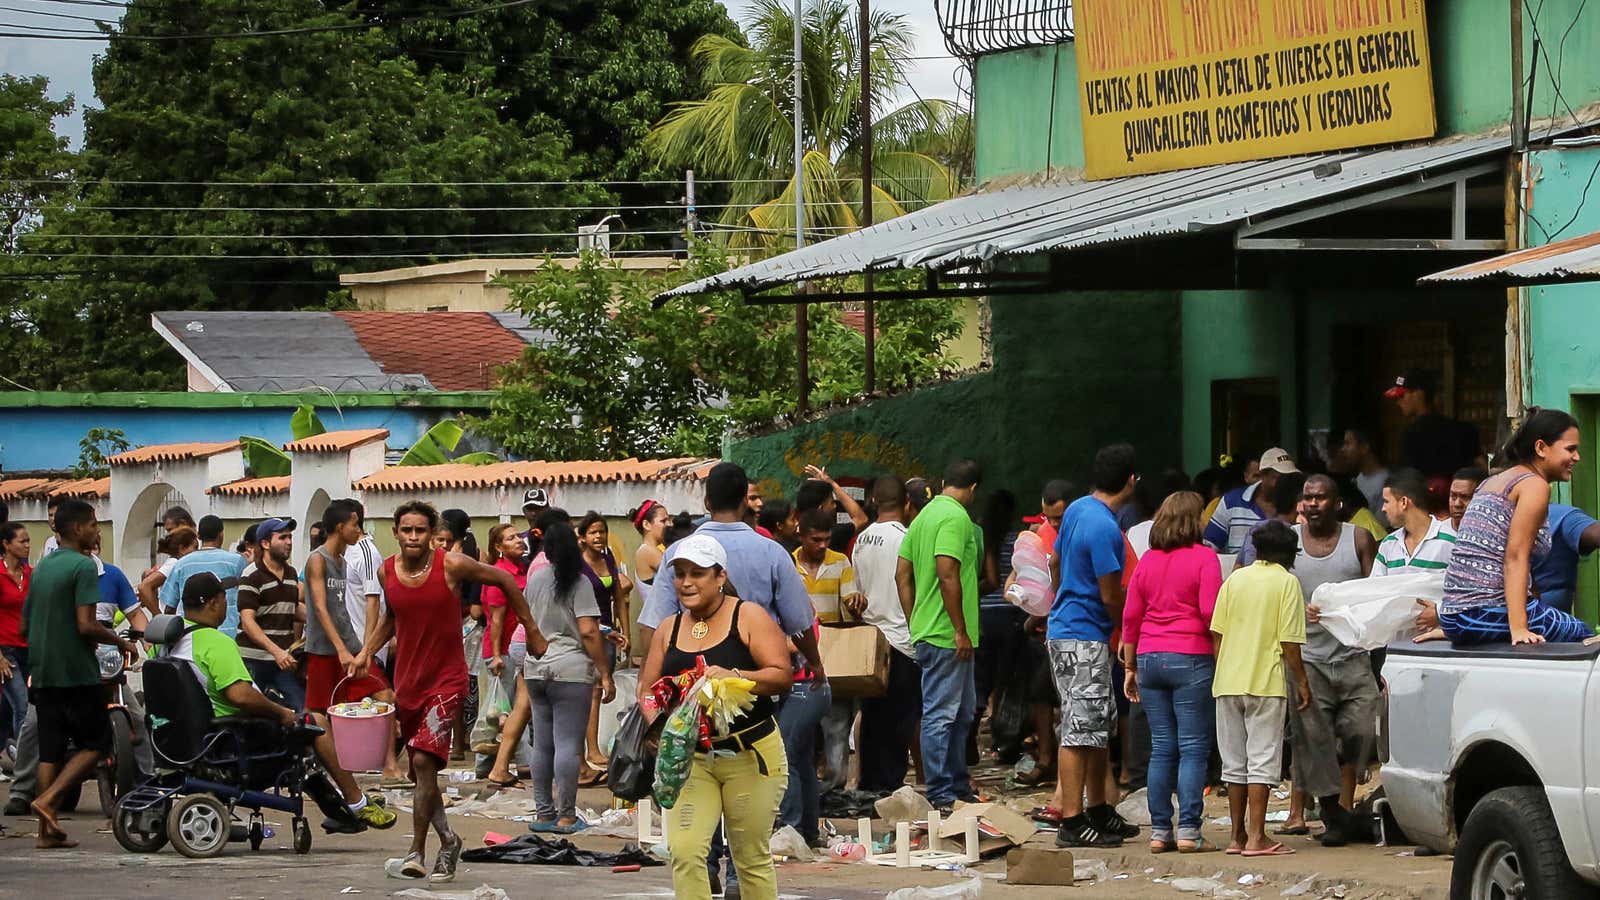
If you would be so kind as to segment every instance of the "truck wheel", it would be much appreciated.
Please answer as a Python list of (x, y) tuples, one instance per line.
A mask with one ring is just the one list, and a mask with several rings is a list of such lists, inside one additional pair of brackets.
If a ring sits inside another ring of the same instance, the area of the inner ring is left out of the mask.
[(1450, 897), (1466, 900), (1506, 900), (1513, 897), (1529, 900), (1564, 900), (1594, 896), (1592, 889), (1580, 880), (1567, 859), (1561, 837), (1542, 788), (1521, 786), (1504, 788), (1489, 793), (1474, 806), (1468, 816), (1455, 852)]

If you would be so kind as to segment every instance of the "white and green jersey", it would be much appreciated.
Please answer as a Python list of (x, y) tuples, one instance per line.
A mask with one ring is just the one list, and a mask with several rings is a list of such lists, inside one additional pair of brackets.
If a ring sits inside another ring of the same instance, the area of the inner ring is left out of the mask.
[(1372, 577), (1406, 574), (1442, 574), (1447, 566), (1456, 545), (1457, 535), (1448, 520), (1433, 518), (1427, 532), (1413, 553), (1408, 554), (1405, 530), (1401, 527), (1380, 541), (1371, 574)]

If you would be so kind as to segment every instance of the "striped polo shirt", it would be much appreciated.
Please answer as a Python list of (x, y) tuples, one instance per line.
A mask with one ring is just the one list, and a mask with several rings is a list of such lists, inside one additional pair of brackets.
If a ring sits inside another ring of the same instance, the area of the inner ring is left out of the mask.
[(802, 549), (797, 549), (793, 555), (796, 567), (804, 582), (818, 620), (824, 623), (843, 622), (846, 612), (841, 605), (843, 599), (860, 593), (853, 566), (847, 556), (831, 549), (827, 550), (824, 560), (813, 575), (802, 561)]
[[(284, 565), (284, 578), (275, 577), (265, 566), (251, 564), (245, 569), (238, 586), (238, 609), (254, 611), (256, 623), (268, 639), (279, 648), (286, 650), (294, 644), (300, 598), (298, 576), (292, 567)], [(273, 659), (272, 653), (256, 644), (241, 628), (236, 638), (241, 656), (247, 659), (269, 661)]]
[(1412, 555), (1407, 553), (1404, 528), (1398, 529), (1387, 536), (1379, 544), (1371, 575), (1375, 577), (1392, 574), (1444, 573), (1456, 546), (1457, 536), (1448, 520), (1432, 518), (1430, 527)]

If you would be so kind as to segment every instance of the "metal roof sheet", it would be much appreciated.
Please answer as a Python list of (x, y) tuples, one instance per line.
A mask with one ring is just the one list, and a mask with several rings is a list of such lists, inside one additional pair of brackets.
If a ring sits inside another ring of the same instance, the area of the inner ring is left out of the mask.
[(988, 190), (947, 201), (873, 226), (677, 287), (659, 296), (665, 298), (733, 288), (754, 291), (802, 280), (880, 270), (925, 267), (942, 270), (1013, 255), (1079, 248), (1239, 225), (1254, 217), (1371, 188), (1402, 179), (1477, 161), (1510, 150), (1510, 137), (1495, 135), (1433, 142), (1419, 145), (1244, 162), (1101, 181), (1074, 181)]
[(1419, 278), (1419, 283), (1463, 283), (1512, 286), (1587, 281), (1600, 281), (1600, 231), (1542, 246), (1524, 249)]

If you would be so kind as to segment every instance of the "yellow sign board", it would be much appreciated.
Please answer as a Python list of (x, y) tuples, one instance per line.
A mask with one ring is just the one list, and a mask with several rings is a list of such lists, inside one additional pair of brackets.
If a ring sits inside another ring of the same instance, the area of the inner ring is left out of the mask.
[(1072, 5), (1087, 174), (1091, 180), (1431, 137), (1436, 130), (1424, 0), (1079, 0)]

